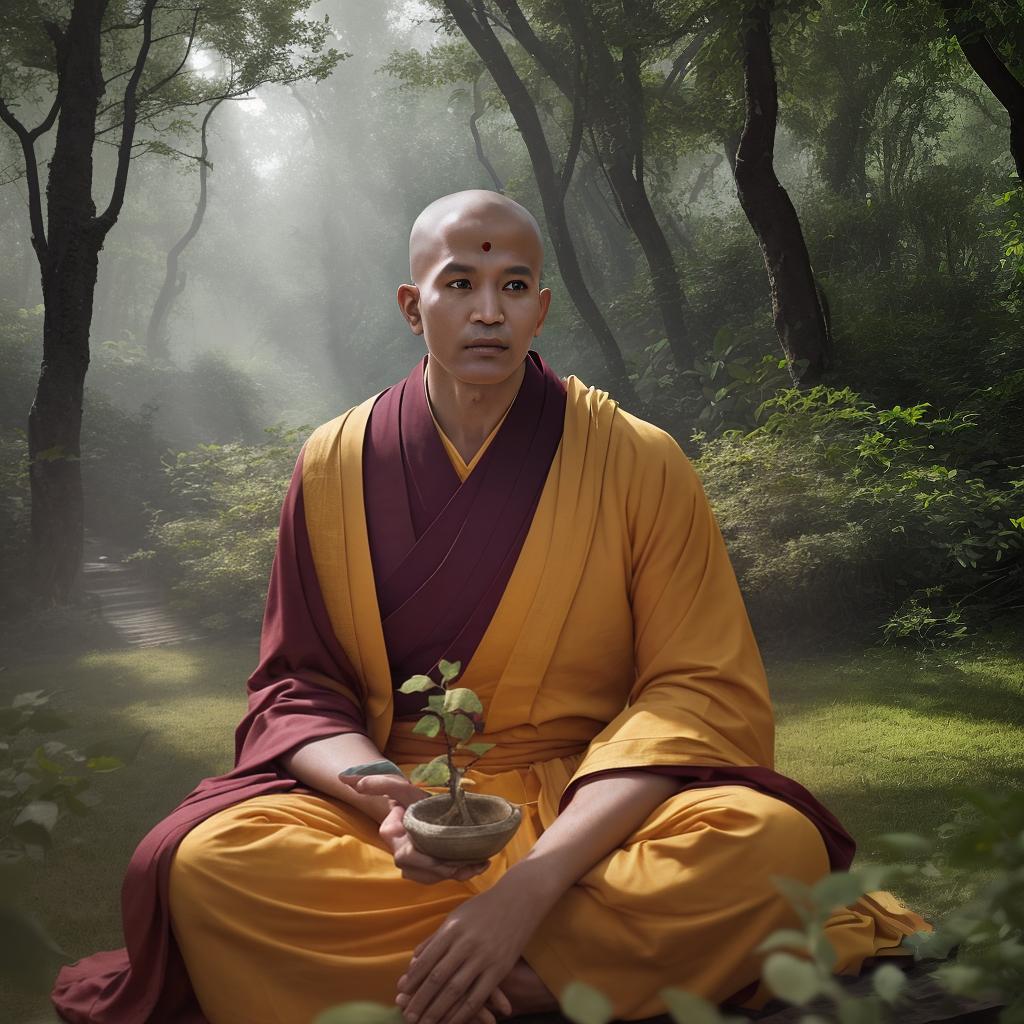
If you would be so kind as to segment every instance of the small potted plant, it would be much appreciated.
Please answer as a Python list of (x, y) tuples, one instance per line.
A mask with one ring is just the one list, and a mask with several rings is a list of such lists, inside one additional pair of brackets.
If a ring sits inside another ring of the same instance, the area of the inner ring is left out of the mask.
[[(417, 800), (406, 809), (403, 824), (414, 846), (421, 852), (439, 859), (466, 862), (485, 860), (506, 845), (518, 828), (521, 818), (521, 809), (499, 796), (466, 792), (465, 771), (495, 744), (468, 742), (475, 733), (483, 731), (482, 703), (474, 692), (467, 688), (450, 686), (461, 670), (461, 663), (442, 660), (438, 666), (443, 681), (438, 685), (427, 675), (414, 675), (399, 687), (401, 693), (440, 691), (429, 696), (424, 716), (414, 726), (413, 732), (433, 737), (443, 732), (447, 749), (429, 762), (416, 766), (410, 776), (411, 782), (428, 786), (448, 786), (448, 792)], [(455, 764), (454, 754), (457, 749), (477, 755), (462, 767)]]

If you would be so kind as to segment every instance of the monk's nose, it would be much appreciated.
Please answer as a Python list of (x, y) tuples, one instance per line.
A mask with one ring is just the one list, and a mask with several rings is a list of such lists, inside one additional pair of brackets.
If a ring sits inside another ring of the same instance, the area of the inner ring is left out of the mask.
[(499, 323), (504, 319), (497, 296), (489, 290), (485, 290), (478, 293), (480, 298), (474, 318), (487, 324)]

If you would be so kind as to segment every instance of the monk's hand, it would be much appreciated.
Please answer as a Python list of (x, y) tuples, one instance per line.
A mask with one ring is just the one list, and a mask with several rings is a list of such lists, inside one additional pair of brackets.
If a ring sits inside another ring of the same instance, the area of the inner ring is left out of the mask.
[[(512, 1003), (501, 986), (498, 986), (485, 1003), (470, 1024), (497, 1024), (498, 1020), (511, 1016), (513, 1011)], [(396, 997), (396, 1005), (403, 1010), (411, 1000), (409, 993), (401, 992)]]
[(471, 1024), (513, 968), (544, 914), (519, 891), (499, 885), (468, 899), (448, 915), (437, 931), (417, 947), (407, 970), (398, 983), (398, 995), (409, 994), (408, 1001), (397, 999), (407, 1024)]
[(487, 870), (490, 862), (459, 862), (440, 860), (418, 851), (414, 846), (403, 824), (404, 811), (410, 804), (433, 795), (396, 773), (344, 778), (358, 793), (387, 798), (391, 806), (378, 828), (379, 835), (392, 852), (395, 863), (404, 878), (425, 884), (431, 884), (451, 880), (464, 881)]

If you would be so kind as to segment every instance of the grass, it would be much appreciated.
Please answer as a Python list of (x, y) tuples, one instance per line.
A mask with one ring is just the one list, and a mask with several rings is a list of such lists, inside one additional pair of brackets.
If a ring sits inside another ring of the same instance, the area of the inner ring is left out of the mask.
[[(861, 843), (858, 860), (877, 859), (880, 850), (873, 837), (890, 831), (931, 833), (950, 816), (959, 786), (1020, 786), (1024, 777), (1019, 751), (1024, 748), (1024, 645), (1009, 629), (967, 650), (923, 654), (893, 648), (810, 656), (765, 655), (777, 713), (777, 769), (803, 783), (836, 814)], [(245, 708), (244, 681), (256, 663), (256, 642), (247, 639), (143, 650), (112, 650), (40, 658), (0, 673), (0, 698), (40, 687), (55, 694), (51, 704), (75, 723), (59, 739), (82, 748), (102, 737), (123, 739), (147, 733), (138, 756), (129, 767), (96, 778), (94, 790), (103, 800), (88, 818), (62, 820), (55, 831), (55, 846), (24, 902), (73, 958), (122, 945), (119, 903), (123, 871), (138, 841), (204, 777), (228, 771), (233, 761), (233, 731)], [(940, 915), (965, 897), (970, 879), (920, 879), (898, 894), (927, 916)], [(51, 1020), (48, 998), (0, 992), (0, 1021)]]

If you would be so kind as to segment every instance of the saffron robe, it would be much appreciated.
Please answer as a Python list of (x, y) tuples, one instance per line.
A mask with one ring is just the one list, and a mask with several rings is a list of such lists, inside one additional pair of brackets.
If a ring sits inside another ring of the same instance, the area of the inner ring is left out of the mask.
[[(607, 396), (568, 378), (563, 433), (522, 547), (498, 604), (460, 680), (483, 699), (488, 730), (479, 739), (497, 744), (469, 773), (479, 792), (496, 792), (524, 806), (524, 825), (486, 873), (468, 881), (424, 886), (402, 879), (370, 819), (349, 805), (311, 792), (286, 776), (275, 759), (304, 741), (343, 731), (362, 730), (406, 772), (441, 749), (394, 713), (393, 681), (377, 601), (363, 496), (362, 457), (373, 399), (319, 429), (307, 442), (285, 503), (257, 672), (249, 681), (250, 711), (236, 735), (236, 771), (204, 783), (139, 845), (125, 882), (125, 929), (128, 953), (98, 954), (60, 972), (54, 1004), (69, 1021), (301, 1021), (333, 1002), (368, 998), (388, 1002), (413, 950), (458, 903), (494, 883), (549, 826), (581, 780), (598, 772), (640, 767), (681, 772), (681, 787), (630, 839), (570, 888), (523, 954), (555, 993), (576, 976), (607, 991), (619, 1017), (638, 1019), (661, 1011), (657, 990), (672, 983), (721, 1000), (757, 979), (756, 946), (765, 933), (791, 921), (766, 875), (791, 873), (811, 882), (830, 868), (827, 848), (842, 859), (843, 832), (807, 793), (804, 809), (764, 790), (772, 759), (772, 716), (763, 669), (720, 534), (693, 469), (669, 435), (617, 409)], [(838, 970), (856, 971), (865, 957), (890, 950), (925, 923), (886, 894), (873, 894), (834, 915), (828, 931), (839, 952)], [(168, 889), (173, 857), (175, 937), (169, 934)]]

